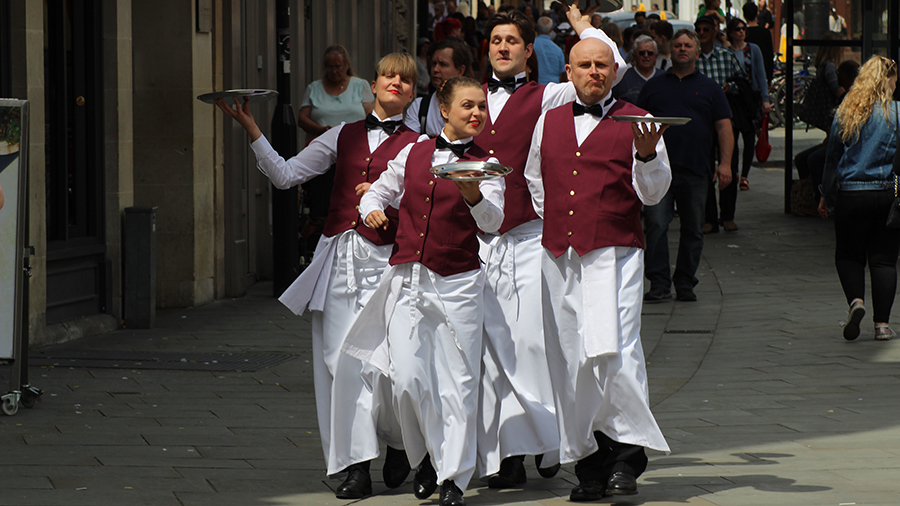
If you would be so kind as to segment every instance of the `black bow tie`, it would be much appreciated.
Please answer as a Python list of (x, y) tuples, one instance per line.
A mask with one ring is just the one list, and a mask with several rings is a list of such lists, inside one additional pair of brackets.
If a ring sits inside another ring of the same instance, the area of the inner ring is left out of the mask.
[(365, 120), (365, 127), (368, 131), (376, 128), (380, 128), (389, 135), (393, 134), (396, 129), (403, 123), (399, 120), (390, 121), (392, 120), (381, 122), (372, 115), (368, 115)]
[(491, 92), (497, 91), (501, 87), (507, 90), (511, 95), (517, 89), (517, 85), (525, 83), (525, 78), (515, 79), (514, 77), (510, 77), (500, 80), (490, 77), (488, 81), (488, 90)]
[(436, 139), (436, 149), (448, 149), (454, 153), (460, 159), (473, 144), (473, 140), (463, 144), (454, 144), (447, 141), (441, 136), (437, 136)]
[(602, 104), (598, 103), (588, 106), (581, 105), (577, 101), (573, 103), (573, 112), (575, 116), (580, 116), (587, 113), (599, 118), (603, 117), (604, 112), (604, 108), (608, 106), (613, 101), (613, 97), (611, 97)]

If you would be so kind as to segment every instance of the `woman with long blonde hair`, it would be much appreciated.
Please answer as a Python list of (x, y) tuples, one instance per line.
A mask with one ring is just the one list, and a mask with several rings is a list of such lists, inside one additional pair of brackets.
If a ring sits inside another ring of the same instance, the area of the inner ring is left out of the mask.
[(896, 334), (888, 325), (897, 283), (896, 265), (900, 248), (900, 230), (885, 228), (886, 220), (896, 192), (897, 177), (892, 170), (898, 139), (898, 116), (900, 104), (892, 99), (897, 81), (897, 62), (875, 55), (863, 65), (856, 80), (837, 109), (826, 152), (826, 161), (818, 212), (824, 219), (833, 213), (835, 217), (835, 265), (849, 306), (847, 318), (843, 324), (843, 337), (848, 340), (856, 339), (860, 333), (859, 326), (865, 314), (865, 267), (868, 262), (872, 287), (872, 304), (876, 340), (889, 340)]

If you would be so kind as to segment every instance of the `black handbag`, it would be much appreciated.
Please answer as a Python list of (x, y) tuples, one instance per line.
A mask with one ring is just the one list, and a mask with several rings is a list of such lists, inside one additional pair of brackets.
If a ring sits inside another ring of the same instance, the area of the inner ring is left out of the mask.
[(892, 172), (894, 173), (894, 199), (891, 205), (885, 227), (891, 229), (900, 229), (900, 197), (898, 197), (898, 174), (900, 174), (900, 110), (895, 103), (895, 108), (897, 127), (897, 131), (898, 145), (895, 149), (895, 154), (893, 160)]
[(817, 77), (811, 81), (807, 88), (805, 97), (801, 105), (801, 109), (799, 113), (799, 119), (816, 128), (829, 132), (831, 128), (837, 101), (828, 88), (824, 78), (824, 72), (822, 68), (817, 73)]

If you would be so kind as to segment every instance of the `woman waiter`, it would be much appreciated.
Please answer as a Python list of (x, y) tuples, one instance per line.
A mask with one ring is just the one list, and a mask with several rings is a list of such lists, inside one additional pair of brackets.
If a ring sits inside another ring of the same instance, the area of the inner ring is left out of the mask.
[(286, 161), (274, 151), (255, 123), (245, 99), (242, 107), (232, 108), (220, 99), (215, 101), (221, 110), (239, 122), (249, 133), (260, 170), (280, 189), (290, 188), (323, 173), (336, 163), (335, 185), (332, 192), (328, 219), (311, 264), (279, 300), (299, 315), (308, 305), (313, 312), (313, 361), (318, 420), (329, 476), (346, 469), (348, 478), (336, 489), (336, 497), (344, 499), (360, 498), (373, 493), (368, 463), (379, 454), (378, 437), (389, 443), (384, 470), (384, 483), (391, 488), (401, 485), (410, 470), (405, 454), (391, 447), (402, 447), (389, 405), (382, 405), (381, 398), (386, 394), (387, 384), (367, 388), (362, 377), (363, 363), (339, 352), (347, 332), (374, 291), (387, 264), (396, 231), (396, 214), (386, 227), (377, 230), (363, 226), (357, 215), (359, 197), (403, 147), (416, 140), (417, 135), (402, 125), (402, 111), (413, 99), (417, 72), (414, 60), (407, 54), (393, 53), (382, 58), (376, 66), (377, 76), (371, 87), (376, 98), (373, 112), (363, 120), (329, 129), (296, 156)]
[(440, 506), (464, 506), (463, 492), (475, 470), (477, 397), (481, 363), (483, 311), (483, 277), (478, 256), (477, 230), (497, 231), (503, 219), (503, 181), (451, 182), (432, 175), (430, 167), (457, 161), (497, 161), (472, 141), (485, 125), (486, 97), (477, 80), (457, 76), (446, 81), (436, 95), (446, 124), (440, 136), (432, 140), (423, 135), (420, 142), (403, 149), (360, 201), (361, 214), (371, 228), (383, 228), (388, 222), (382, 210), (400, 198), (400, 220), (390, 270), (364, 313), (350, 332), (344, 348), (347, 353), (370, 362), (390, 377), (395, 411), (400, 424), (404, 445), (411, 464), (421, 463), (414, 482), (415, 497), (425, 500), (441, 483)]

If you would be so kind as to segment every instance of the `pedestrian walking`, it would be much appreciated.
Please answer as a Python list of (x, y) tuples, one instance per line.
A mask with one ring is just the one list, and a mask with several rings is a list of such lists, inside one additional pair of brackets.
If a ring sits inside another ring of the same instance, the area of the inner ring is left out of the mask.
[[(699, 283), (696, 274), (703, 248), (703, 224), (708, 181), (717, 181), (720, 189), (731, 183), (731, 151), (733, 144), (730, 113), (722, 87), (698, 71), (696, 65), (699, 55), (700, 41), (692, 30), (678, 30), (673, 41), (673, 67), (662, 76), (650, 80), (642, 90), (637, 106), (656, 116), (691, 117), (687, 125), (670, 127), (664, 135), (672, 170), (672, 184), (660, 204), (645, 206), (646, 240), (645, 260), (646, 264), (645, 274), (650, 283), (650, 289), (644, 296), (644, 302), (660, 302), (672, 298), (671, 289), (674, 282), (677, 300), (687, 302), (697, 301), (693, 288)], [(668, 239), (668, 228), (674, 216), (676, 204), (681, 225), (679, 244), (674, 275), (670, 270)], [(709, 158), (715, 139), (719, 142), (722, 157), (713, 174)]]
[(890, 313), (895, 296), (897, 280), (896, 265), (900, 248), (900, 229), (886, 226), (897, 191), (896, 154), (898, 143), (898, 114), (900, 103), (891, 99), (897, 83), (897, 62), (875, 55), (861, 67), (857, 78), (837, 110), (826, 150), (826, 163), (822, 181), (822, 196), (817, 210), (823, 218), (835, 215), (835, 265), (849, 308), (842, 332), (845, 339), (854, 340), (860, 335), (860, 324), (865, 314), (865, 266), (869, 266), (875, 339), (888, 340), (896, 335), (889, 325)]

